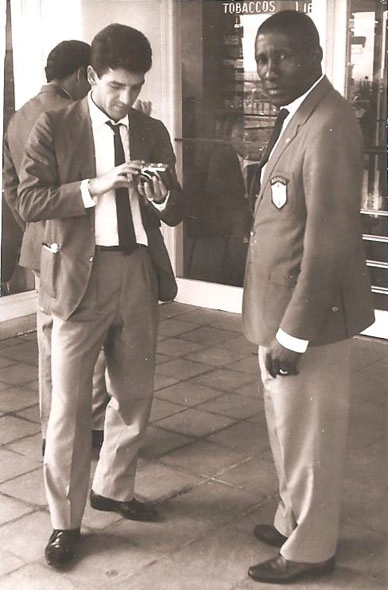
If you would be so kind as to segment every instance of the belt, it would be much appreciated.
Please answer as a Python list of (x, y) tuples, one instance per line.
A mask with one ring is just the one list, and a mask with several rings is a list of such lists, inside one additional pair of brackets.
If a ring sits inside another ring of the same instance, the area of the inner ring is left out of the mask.
[[(123, 251), (121, 247), (117, 245), (118, 246), (106, 246), (96, 245), (95, 247), (95, 251), (106, 252), (121, 252)], [(137, 244), (138, 249), (148, 247), (143, 244)]]

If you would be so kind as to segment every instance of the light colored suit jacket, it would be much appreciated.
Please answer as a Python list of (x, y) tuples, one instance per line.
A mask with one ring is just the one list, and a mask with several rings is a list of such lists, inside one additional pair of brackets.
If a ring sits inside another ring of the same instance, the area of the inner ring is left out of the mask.
[(19, 183), (19, 173), (26, 142), (32, 128), (40, 114), (47, 111), (63, 108), (70, 103), (70, 98), (57, 84), (47, 84), (42, 86), (38, 94), (26, 103), (13, 115), (8, 126), (4, 141), (4, 158), (3, 179), (4, 197), (20, 227), (24, 230), (21, 249), (19, 265), (39, 272), (41, 247), (44, 233), (44, 221), (25, 224), (17, 211), (17, 191)]
[[(25, 155), (21, 169), (19, 192), (19, 210), (21, 217), (27, 221), (46, 220), (44, 242), (51, 250), (43, 245), (41, 260), (40, 304), (44, 310), (66, 319), (76, 310), (85, 292), (90, 276), (95, 247), (95, 217), (94, 208), (84, 209), (80, 188), (81, 180), (96, 177), (94, 144), (87, 100), (86, 98), (64, 109), (45, 113), (39, 118), (31, 132), (25, 150)], [(183, 217), (183, 195), (175, 173), (175, 158), (168, 133), (163, 123), (132, 109), (129, 114), (130, 128), (130, 158), (154, 162), (164, 162), (172, 168), (173, 183), (166, 209), (161, 213), (150, 204), (146, 205), (140, 200), (143, 223), (148, 237), (150, 255), (157, 268), (171, 277), (172, 271), (170, 263), (159, 228), (161, 219), (169, 225), (177, 225)]]
[(370, 284), (364, 255), (360, 217), (361, 188), (363, 171), (363, 153), (361, 132), (350, 106), (325, 77), (307, 97), (295, 114), (280, 139), (267, 164), (256, 201), (246, 269), (243, 302), (243, 327), (248, 339), (258, 344), (268, 345), (280, 327), (291, 336), (307, 340), (316, 345), (339, 341), (357, 334), (373, 322), (374, 316)]

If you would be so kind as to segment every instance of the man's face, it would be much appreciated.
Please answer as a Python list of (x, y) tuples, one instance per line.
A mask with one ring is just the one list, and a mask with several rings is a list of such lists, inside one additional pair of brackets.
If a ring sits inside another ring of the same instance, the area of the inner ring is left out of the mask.
[(88, 71), (88, 76), (90, 84), (92, 88), (92, 97), (95, 104), (113, 120), (118, 121), (128, 114), (130, 109), (136, 100), (141, 90), (145, 80), (144, 73), (133, 73), (121, 68), (113, 69), (109, 69), (99, 77), (90, 65)]
[(299, 41), (295, 36), (273, 31), (268, 31), (259, 34), (256, 40), (255, 49), (255, 57), (257, 65), (257, 72), (264, 85), (264, 89), (272, 103), (277, 106), (283, 106), (288, 104), (305, 93), (318, 78), (320, 74), (321, 49), (307, 49), (302, 47)]

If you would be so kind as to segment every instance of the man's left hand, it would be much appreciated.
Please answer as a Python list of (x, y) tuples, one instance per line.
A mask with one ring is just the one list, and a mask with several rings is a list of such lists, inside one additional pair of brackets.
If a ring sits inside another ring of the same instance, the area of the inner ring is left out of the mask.
[(266, 368), (272, 377), (280, 376), (284, 377), (298, 374), (299, 372), (297, 366), (301, 358), (302, 354), (290, 350), (284, 347), (275, 339), (274, 339), (268, 347), (265, 360), (265, 364)]
[(149, 200), (159, 204), (164, 202), (168, 194), (168, 190), (164, 183), (156, 177), (154, 177), (151, 182), (145, 182), (144, 186), (138, 185), (138, 191), (141, 195)]

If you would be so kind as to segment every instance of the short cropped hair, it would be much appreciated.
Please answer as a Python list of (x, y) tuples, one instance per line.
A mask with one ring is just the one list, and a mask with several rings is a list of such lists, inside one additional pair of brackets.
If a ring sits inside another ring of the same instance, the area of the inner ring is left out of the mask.
[(276, 31), (288, 35), (290, 35), (299, 40), (300, 47), (307, 49), (315, 49), (320, 47), (319, 33), (314, 23), (310, 17), (304, 13), (293, 10), (283, 10), (274, 14), (262, 23), (257, 32), (257, 36), (262, 33)]
[(57, 79), (61, 80), (74, 73), (81, 67), (87, 67), (90, 62), (90, 44), (76, 40), (67, 40), (61, 42), (51, 50), (48, 56), (45, 70), (47, 82)]
[(99, 77), (109, 69), (115, 69), (122, 68), (133, 73), (145, 73), (152, 67), (152, 50), (149, 42), (145, 35), (136, 29), (129, 26), (116, 23), (113, 23), (101, 30), (94, 38), (91, 44), (91, 57), (90, 64)]

